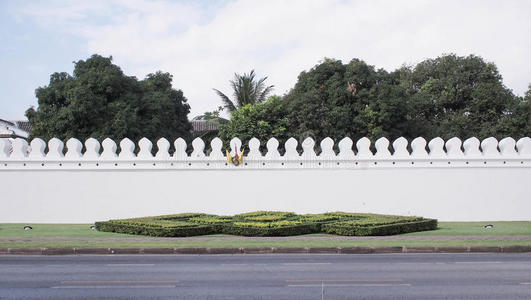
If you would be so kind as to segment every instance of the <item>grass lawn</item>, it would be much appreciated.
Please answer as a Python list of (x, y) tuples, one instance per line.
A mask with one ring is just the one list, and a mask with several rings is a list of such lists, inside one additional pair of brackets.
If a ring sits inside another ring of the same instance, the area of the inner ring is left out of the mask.
[[(43, 237), (52, 237), (69, 238), (73, 237), (80, 238), (90, 238), (119, 237), (140, 237), (138, 236), (114, 233), (102, 232), (90, 229), (91, 224), (0, 224), (0, 238), (11, 238), (15, 237), (19, 238), (26, 237), (30, 238)], [(26, 225), (30, 225), (34, 229), (26, 231), (22, 228)]]
[[(437, 230), (404, 234), (404, 236), (456, 236), (479, 235), (528, 235), (529, 238), (517, 240), (398, 240), (364, 240), (360, 241), (338, 240), (296, 240), (268, 241), (262, 240), (256, 241), (232, 241), (220, 240), (198, 241), (91, 241), (66, 241), (62, 242), (52, 241), (29, 241), (25, 242), (15, 241), (0, 241), (0, 247), (131, 247), (260, 247), (325, 247), (348, 246), (471, 246), (475, 245), (486, 246), (531, 245), (531, 222), (440, 222)], [(0, 238), (25, 238), (47, 237), (66, 238), (111, 238), (115, 237), (138, 238), (142, 236), (101, 232), (90, 229), (90, 224), (30, 224), (34, 230), (24, 231), (23, 226), (29, 224), (0, 224)], [(493, 224), (494, 228), (488, 229), (482, 228), (486, 224)], [(331, 236), (326, 234), (314, 234), (308, 236)], [(206, 237), (221, 237), (229, 235), (211, 235)]]
[[(455, 235), (459, 236), (464, 235), (488, 235), (492, 236), (499, 235), (531, 235), (531, 221), (501, 221), (499, 222), (439, 222), (438, 229), (436, 230), (403, 234), (406, 236), (433, 236), (437, 235), (442, 236)], [(493, 224), (495, 228), (485, 229), (483, 226), (487, 224)]]

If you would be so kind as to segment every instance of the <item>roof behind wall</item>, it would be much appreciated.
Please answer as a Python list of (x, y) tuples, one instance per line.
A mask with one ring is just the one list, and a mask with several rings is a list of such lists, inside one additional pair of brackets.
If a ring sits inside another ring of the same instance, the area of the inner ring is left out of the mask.
[(28, 137), (31, 130), (31, 126), (28, 121), (10, 121), (2, 119), (0, 119), (0, 125), (1, 127), (5, 127), (6, 131), (10, 131), (8, 132), (10, 133), (4, 132), (2, 138), (7, 138), (5, 137), (14, 138), (20, 137), (22, 138), (26, 138)]
[(15, 122), (17, 127), (29, 133), (30, 131), (31, 133), (31, 128), (32, 128), (29, 122), (30, 121), (13, 121)]

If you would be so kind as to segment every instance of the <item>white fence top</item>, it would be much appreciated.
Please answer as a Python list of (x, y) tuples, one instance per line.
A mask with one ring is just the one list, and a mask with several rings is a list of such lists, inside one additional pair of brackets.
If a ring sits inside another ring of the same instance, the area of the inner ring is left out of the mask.
[[(101, 144), (91, 137), (84, 142), (86, 151), (82, 152), (83, 144), (73, 137), (66, 142), (67, 153), (64, 152), (64, 143), (55, 137), (47, 142), (37, 138), (29, 144), (23, 139), (16, 139), (12, 142), (6, 139), (0, 139), (0, 170), (109, 170), (184, 169), (242, 169), (295, 169), (317, 168), (336, 169), (400, 168), (511, 167), (531, 167), (531, 137), (525, 137), (516, 141), (509, 136), (499, 141), (492, 137), (482, 140), (472, 137), (463, 142), (455, 137), (445, 141), (440, 138), (435, 138), (428, 142), (420, 136), (411, 142), (411, 153), (408, 149), (408, 142), (403, 136), (393, 141), (391, 152), (389, 139), (381, 138), (375, 141), (375, 154), (370, 150), (371, 142), (368, 138), (362, 138), (357, 141), (354, 149), (352, 140), (347, 137), (338, 142), (339, 153), (333, 151), (334, 141), (330, 138), (325, 138), (320, 143), (321, 152), (317, 155), (315, 148), (315, 141), (311, 138), (305, 139), (302, 144), (302, 155), (297, 151), (298, 141), (293, 138), (288, 139), (284, 146), (285, 152), (282, 156), (278, 150), (279, 141), (273, 137), (266, 142), (267, 150), (265, 154), (260, 152), (260, 141), (254, 137), (248, 144), (249, 151), (245, 154), (243, 163), (237, 166), (227, 162), (221, 139), (216, 138), (211, 141), (209, 154), (205, 154), (205, 143), (200, 137), (192, 141), (193, 152), (188, 156), (186, 142), (181, 138), (174, 141), (175, 151), (171, 156), (169, 152), (170, 142), (166, 139), (162, 138), (157, 141), (157, 153), (152, 155), (153, 143), (145, 137), (138, 142), (139, 151), (135, 154), (135, 143), (127, 138), (120, 141), (120, 151), (117, 153), (117, 144), (107, 137)], [(241, 154), (242, 144), (241, 139), (235, 138), (230, 141), (230, 155)]]

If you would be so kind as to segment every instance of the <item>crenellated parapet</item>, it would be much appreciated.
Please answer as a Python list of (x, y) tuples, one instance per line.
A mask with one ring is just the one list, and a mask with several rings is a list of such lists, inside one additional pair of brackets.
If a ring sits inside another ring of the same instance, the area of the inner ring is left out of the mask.
[(227, 161), (225, 152), (229, 151), (231, 156), (242, 153), (243, 147), (241, 139), (233, 138), (230, 142), (230, 149), (224, 149), (222, 140), (218, 138), (213, 139), (208, 146), (198, 137), (191, 142), (191, 151), (187, 151), (188, 146), (185, 140), (178, 138), (173, 143), (173, 150), (170, 154), (170, 143), (165, 137), (158, 140), (155, 147), (148, 138), (141, 138), (137, 144), (126, 138), (117, 143), (108, 137), (101, 142), (91, 137), (83, 143), (77, 139), (72, 138), (64, 142), (55, 137), (47, 142), (36, 137), (28, 144), (26, 140), (18, 138), (13, 141), (0, 138), (0, 170), (21, 169), (33, 170), (38, 169), (185, 169), (291, 169), (319, 168), (362, 169), (374, 168), (491, 167), (529, 167), (531, 160), (531, 138), (525, 137), (518, 140), (508, 137), (499, 141), (493, 137), (487, 138), (482, 141), (474, 137), (462, 141), (456, 137), (446, 140), (437, 137), (427, 142), (423, 137), (416, 138), (409, 144), (407, 139), (401, 137), (391, 142), (383, 137), (373, 143), (367, 138), (361, 138), (354, 144), (353, 140), (347, 137), (337, 142), (328, 137), (319, 142), (319, 148), (311, 137), (300, 143), (292, 137), (286, 141), (281, 152), (279, 140), (272, 138), (265, 143), (266, 148), (264, 152), (260, 151), (261, 142), (255, 138), (250, 139), (242, 164), (236, 166)]

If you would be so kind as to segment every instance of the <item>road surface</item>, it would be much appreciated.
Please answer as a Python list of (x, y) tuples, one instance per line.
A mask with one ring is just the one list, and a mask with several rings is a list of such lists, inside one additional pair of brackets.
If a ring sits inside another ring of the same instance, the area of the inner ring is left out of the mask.
[(0, 256), (0, 299), (74, 299), (84, 298), (135, 299), (351, 299), (531, 299), (531, 254), (468, 253), (464, 254), (380, 254), (358, 255), (298, 254), (248, 255), (135, 255), (55, 256)]

